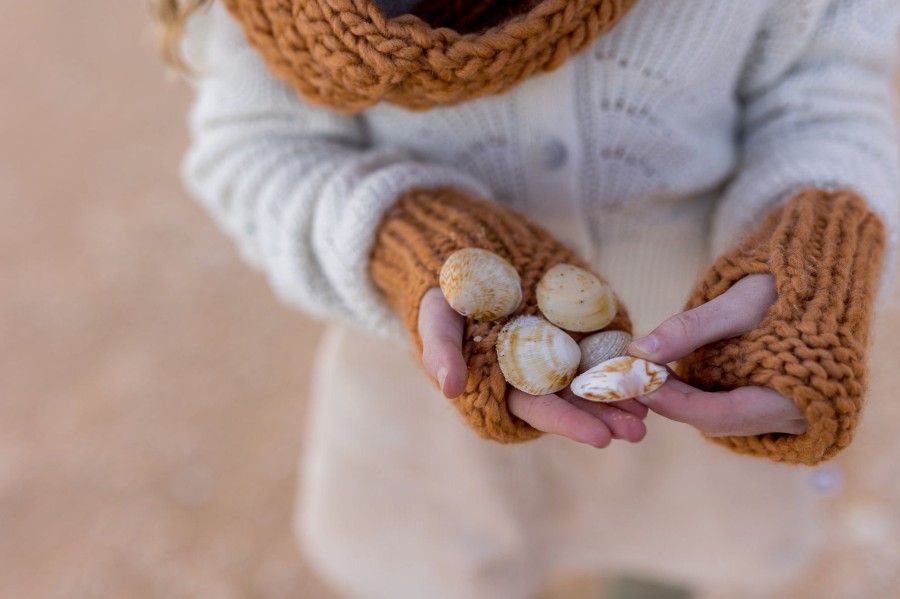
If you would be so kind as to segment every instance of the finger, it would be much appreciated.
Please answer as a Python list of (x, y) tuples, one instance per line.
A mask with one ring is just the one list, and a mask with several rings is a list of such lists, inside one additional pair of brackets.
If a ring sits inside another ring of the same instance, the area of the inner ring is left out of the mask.
[(726, 392), (704, 392), (672, 377), (661, 388), (639, 399), (657, 413), (665, 417), (688, 424), (710, 434), (752, 434), (784, 421), (805, 420), (803, 413), (792, 401), (773, 390), (761, 387), (743, 387)]
[(590, 401), (577, 396), (571, 392), (569, 387), (557, 394), (582, 410), (601, 420), (610, 430), (614, 438), (636, 443), (642, 440), (648, 431), (643, 421), (647, 416), (649, 409), (635, 399), (615, 402), (600, 402)]
[(684, 357), (706, 344), (741, 335), (756, 328), (763, 319), (767, 311), (777, 298), (772, 274), (754, 274), (743, 278), (732, 286), (728, 291), (708, 302), (693, 309), (668, 318), (648, 335), (633, 342), (628, 349), (630, 354), (662, 364), (666, 364)]
[(613, 402), (594, 402), (586, 400), (577, 396), (572, 392), (570, 387), (567, 387), (556, 394), (568, 401), (579, 400), (587, 402), (586, 405), (593, 406), (601, 405), (611, 406), (632, 414), (642, 420), (646, 418), (649, 410), (646, 406), (634, 399), (625, 400)]
[(610, 403), (595, 402), (574, 396), (567, 400), (578, 408), (603, 422), (611, 431), (613, 438), (620, 439), (635, 443), (643, 439), (647, 431), (646, 425), (641, 418), (625, 410), (615, 406)]
[(642, 420), (646, 418), (649, 410), (646, 406), (635, 399), (631, 399), (622, 401), (610, 402), (607, 404), (628, 412), (638, 417)]
[(420, 304), (418, 326), (423, 348), (422, 360), (426, 371), (438, 382), (444, 395), (449, 398), (457, 397), (464, 391), (468, 376), (467, 367), (461, 350), (465, 326), (465, 318), (451, 308), (438, 287), (427, 290)]
[(587, 444), (600, 448), (606, 447), (612, 442), (612, 434), (609, 428), (600, 420), (558, 396), (552, 395), (532, 396), (515, 389), (510, 389), (507, 399), (508, 410), (537, 429), (545, 432), (564, 436), (578, 442)]

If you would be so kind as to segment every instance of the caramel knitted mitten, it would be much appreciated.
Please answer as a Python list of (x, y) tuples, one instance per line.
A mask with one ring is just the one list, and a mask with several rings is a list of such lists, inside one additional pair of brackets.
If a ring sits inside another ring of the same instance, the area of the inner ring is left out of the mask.
[[(466, 420), (483, 437), (506, 443), (527, 441), (543, 434), (508, 411), (506, 403), (507, 384), (497, 362), (495, 344), (498, 333), (509, 319), (522, 314), (539, 315), (535, 295), (536, 284), (548, 269), (560, 263), (567, 263), (588, 269), (584, 262), (542, 228), (498, 205), (472, 198), (452, 188), (414, 190), (404, 194), (386, 215), (377, 234), (371, 262), (371, 273), (375, 284), (399, 312), (421, 355), (422, 346), (417, 327), (420, 300), (428, 289), (439, 286), (439, 274), (444, 261), (454, 251), (469, 247), (479, 247), (496, 253), (513, 264), (521, 277), (523, 300), (518, 310), (510, 316), (489, 323), (467, 319), (462, 351), (469, 369), (465, 392), (452, 401)], [(631, 323), (622, 302), (617, 298), (618, 315), (606, 328), (631, 331)]]
[(736, 451), (779, 461), (812, 465), (830, 458), (850, 444), (863, 407), (867, 373), (865, 359), (872, 310), (885, 246), (884, 224), (858, 196), (848, 191), (828, 192), (812, 189), (803, 191), (772, 212), (759, 229), (736, 248), (719, 257), (691, 295), (686, 309), (694, 308), (722, 294), (745, 275), (767, 273), (774, 275), (778, 298), (758, 328), (739, 337), (713, 343), (699, 349), (679, 363), (679, 373), (688, 383), (707, 391), (728, 390), (743, 386), (765, 386), (793, 400), (805, 413), (809, 426), (803, 435), (771, 434), (743, 437), (735, 436), (712, 439)]

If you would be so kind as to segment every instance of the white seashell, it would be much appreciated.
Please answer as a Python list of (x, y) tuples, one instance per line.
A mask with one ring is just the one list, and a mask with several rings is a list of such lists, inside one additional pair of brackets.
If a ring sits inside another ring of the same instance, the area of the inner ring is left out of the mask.
[(580, 332), (589, 332), (598, 330), (609, 324), (616, 315), (616, 302), (612, 290), (594, 274), (572, 265), (560, 264), (548, 270), (541, 279), (536, 289), (537, 302), (542, 313), (552, 323), (566, 330)]
[(583, 338), (579, 343), (582, 357), (578, 372), (582, 373), (605, 361), (627, 355), (627, 349), (632, 340), (632, 336), (623, 331), (612, 330), (598, 332)]
[(665, 381), (668, 374), (665, 367), (636, 357), (625, 356), (612, 359), (598, 365), (577, 377), (571, 384), (571, 390), (575, 395), (589, 400), (602, 402), (617, 401), (643, 396), (659, 388)]
[(448, 257), (444, 263), (440, 274), (440, 287), (450, 306), (459, 313), (477, 320), (490, 321), (510, 314), (517, 309), (522, 300), (522, 293), (520, 277), (514, 267), (507, 261), (498, 255), (486, 250), (477, 248), (467, 248), (455, 252)]
[(575, 376), (580, 359), (580, 351), (577, 344), (567, 333), (536, 316), (522, 316), (508, 323), (499, 333), (496, 348), (500, 367), (507, 382), (514, 387), (532, 395), (542, 395), (556, 392), (566, 387)]

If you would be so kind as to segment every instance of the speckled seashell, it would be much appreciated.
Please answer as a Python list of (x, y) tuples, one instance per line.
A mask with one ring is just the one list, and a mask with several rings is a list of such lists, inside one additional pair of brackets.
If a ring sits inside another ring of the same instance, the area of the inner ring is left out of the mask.
[(594, 274), (572, 265), (559, 264), (548, 270), (541, 279), (536, 289), (537, 302), (542, 313), (550, 322), (568, 331), (589, 332), (598, 330), (609, 324), (616, 315), (616, 302), (612, 290)]
[(597, 332), (584, 338), (579, 343), (582, 357), (578, 372), (583, 373), (597, 365), (610, 359), (627, 355), (632, 338), (627, 332), (615, 330)]
[(575, 376), (580, 360), (580, 351), (576, 342), (565, 332), (541, 318), (534, 316), (522, 316), (510, 322), (499, 332), (496, 347), (500, 367), (507, 382), (514, 387), (532, 395), (541, 395), (553, 393), (566, 387)]
[(486, 250), (477, 248), (467, 248), (455, 252), (448, 257), (444, 263), (440, 274), (440, 287), (450, 306), (459, 313), (477, 320), (490, 321), (509, 315), (517, 309), (522, 300), (521, 281), (516, 269), (507, 261), (498, 255)]
[(625, 356), (612, 359), (602, 363), (575, 378), (571, 385), (571, 390), (575, 395), (589, 400), (603, 402), (617, 401), (639, 397), (650, 393), (660, 387), (665, 381), (668, 374), (665, 367), (633, 356)]

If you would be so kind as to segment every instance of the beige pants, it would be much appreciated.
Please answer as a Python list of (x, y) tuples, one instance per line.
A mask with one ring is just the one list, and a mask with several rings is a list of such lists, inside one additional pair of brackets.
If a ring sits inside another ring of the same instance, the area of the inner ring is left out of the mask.
[(731, 453), (703, 439), (694, 429), (650, 415), (646, 440), (634, 445), (619, 441), (602, 451), (550, 436), (523, 445), (505, 446), (477, 438), (425, 376), (407, 350), (335, 325), (326, 334), (316, 368), (309, 434), (297, 511), (297, 532), (311, 561), (345, 596), (375, 598), (519, 599), (532, 596), (549, 577), (562, 573), (615, 571), (637, 573), (697, 586), (726, 584), (760, 591), (775, 588), (803, 566), (817, 547), (818, 511), (807, 469), (781, 466)]

